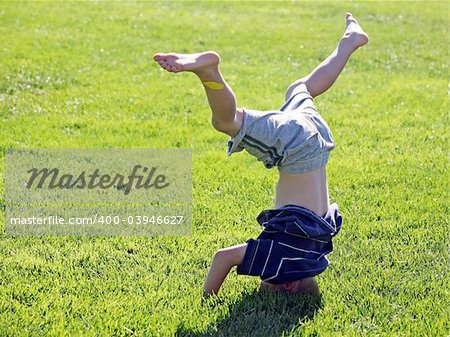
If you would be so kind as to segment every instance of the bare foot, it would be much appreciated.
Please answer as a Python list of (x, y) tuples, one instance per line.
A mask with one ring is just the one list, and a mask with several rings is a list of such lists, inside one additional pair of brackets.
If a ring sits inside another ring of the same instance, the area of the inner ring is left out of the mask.
[(344, 38), (349, 40), (355, 50), (360, 47), (368, 43), (368, 36), (361, 27), (358, 22), (349, 11), (346, 14), (346, 28), (343, 37)]
[(153, 59), (164, 69), (170, 72), (174, 72), (174, 73), (186, 71), (194, 72), (201, 77), (211, 72), (217, 71), (220, 60), (219, 56), (216, 52), (210, 51), (205, 52), (193, 54), (187, 54), (167, 53), (169, 54), (158, 53), (153, 56)]

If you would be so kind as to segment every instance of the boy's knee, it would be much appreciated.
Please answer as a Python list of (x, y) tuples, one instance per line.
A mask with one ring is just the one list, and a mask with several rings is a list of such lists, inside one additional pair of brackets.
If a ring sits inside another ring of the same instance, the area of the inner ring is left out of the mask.
[(239, 131), (243, 123), (243, 112), (238, 110), (237, 110), (235, 116), (226, 120), (218, 118), (214, 116), (213, 117), (211, 121), (212, 124), (214, 128), (218, 131), (226, 134), (230, 136), (230, 137), (234, 137)]
[(287, 89), (285, 93), (285, 100), (287, 101), (294, 93), (295, 89), (296, 89), (303, 83), (305, 83), (299, 80), (294, 82), (287, 88)]
[(293, 95), (297, 93), (297, 90), (301, 90), (299, 89), (303, 86), (305, 86), (307, 91), (311, 93), (310, 89), (310, 85), (307, 78), (303, 78), (294, 82), (290, 85), (286, 91), (285, 95), (285, 99), (286, 101)]
[(230, 123), (224, 122), (215, 118), (212, 118), (211, 122), (214, 129), (220, 132), (226, 133), (230, 126)]

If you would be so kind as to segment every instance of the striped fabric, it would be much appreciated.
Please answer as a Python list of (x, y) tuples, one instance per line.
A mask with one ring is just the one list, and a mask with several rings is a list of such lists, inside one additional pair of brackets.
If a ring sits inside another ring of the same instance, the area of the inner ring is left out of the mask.
[(263, 111), (244, 109), (243, 125), (237, 135), (228, 140), (228, 155), (245, 150), (260, 161), (269, 169), (277, 166), (280, 172), (295, 173), (301, 173), (308, 172), (323, 166), (327, 163), (330, 152), (335, 146), (331, 132), (327, 124), (316, 110), (312, 97), (304, 85), (301, 90), (294, 95), (278, 110)]
[(338, 211), (338, 207), (335, 203), (330, 205), (327, 214), (321, 218), (311, 211), (303, 207), (290, 205), (274, 210), (265, 210), (257, 217), (257, 221), (265, 228), (256, 240), (249, 238), (247, 250), (242, 265), (238, 266), (237, 274), (260, 276), (263, 281), (276, 284), (289, 282), (319, 274), (327, 268), (329, 261), (325, 256), (333, 250), (332, 237), (338, 233), (342, 225), (342, 218)]
[(254, 155), (258, 158), (262, 157), (266, 154), (268, 155), (268, 159), (265, 163), (266, 168), (271, 168), (278, 165), (281, 161), (283, 159), (283, 155), (278, 153), (277, 147), (272, 146), (268, 146), (263, 143), (255, 138), (248, 135), (245, 135), (241, 141), (244, 146), (248, 149), (250, 149), (249, 152), (255, 151), (258, 153)]

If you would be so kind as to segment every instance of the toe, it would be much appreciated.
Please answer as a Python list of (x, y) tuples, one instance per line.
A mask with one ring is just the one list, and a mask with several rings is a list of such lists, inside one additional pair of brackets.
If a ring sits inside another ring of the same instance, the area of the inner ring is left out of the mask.
[(164, 54), (158, 53), (154, 55), (153, 58), (154, 60), (159, 62), (165, 59), (165, 58)]
[(353, 13), (347, 12), (346, 17), (347, 22), (354, 22), (358, 23), (357, 22), (356, 18), (351, 14)]

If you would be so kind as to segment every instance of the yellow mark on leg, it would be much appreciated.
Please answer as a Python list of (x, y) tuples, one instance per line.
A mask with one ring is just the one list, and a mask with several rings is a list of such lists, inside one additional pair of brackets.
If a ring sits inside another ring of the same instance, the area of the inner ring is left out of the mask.
[(203, 85), (210, 89), (216, 90), (220, 90), (224, 88), (224, 85), (225, 84), (212, 81), (206, 81), (201, 83), (203, 84)]

